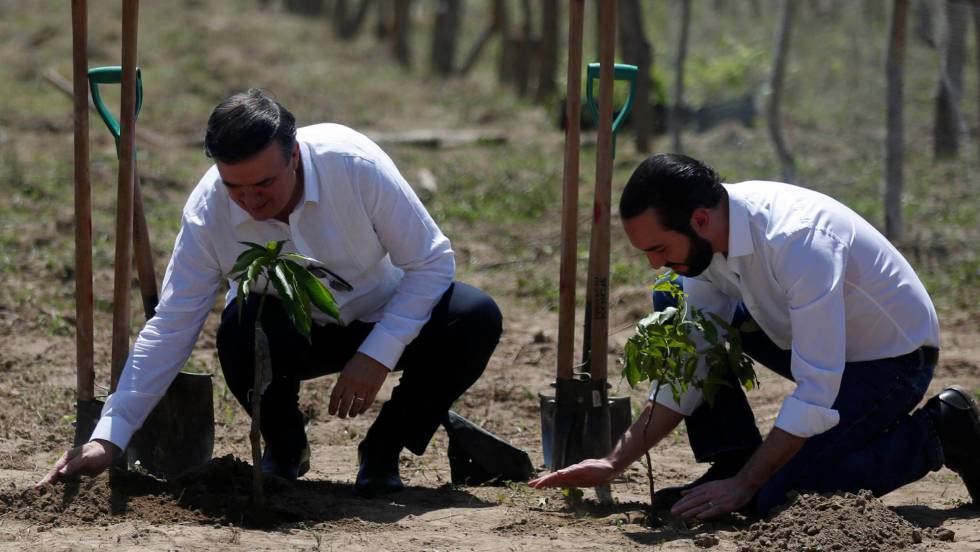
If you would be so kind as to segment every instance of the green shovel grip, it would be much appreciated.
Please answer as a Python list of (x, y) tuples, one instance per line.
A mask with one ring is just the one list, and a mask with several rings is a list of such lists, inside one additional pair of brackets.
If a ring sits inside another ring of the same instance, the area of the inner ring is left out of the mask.
[[(638, 73), (638, 66), (625, 64), (615, 64), (613, 72), (614, 81), (628, 81), (630, 85), (628, 96), (618, 115), (612, 125), (612, 153), (615, 158), (615, 141), (617, 132), (631, 109), (636, 88), (636, 81)], [(587, 67), (586, 92), (587, 102), (598, 124), (599, 116), (598, 108), (594, 93), (594, 81), (600, 78), (600, 63), (590, 63)]]
[[(118, 153), (121, 130), (119, 123), (108, 109), (102, 100), (99, 91), (99, 84), (122, 84), (122, 70), (121, 66), (94, 67), (87, 72), (93, 101), (103, 120), (115, 140)], [(142, 102), (142, 84), (140, 67), (136, 67), (136, 98), (135, 117), (138, 117)]]

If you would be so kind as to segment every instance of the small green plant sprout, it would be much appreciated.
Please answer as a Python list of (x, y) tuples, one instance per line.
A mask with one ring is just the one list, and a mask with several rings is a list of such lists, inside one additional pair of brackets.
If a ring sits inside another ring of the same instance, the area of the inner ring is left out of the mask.
[(257, 281), (264, 276), (266, 282), (260, 302), (259, 315), (261, 312), (268, 286), (270, 282), (283, 302), (287, 315), (300, 333), (309, 340), (312, 323), (312, 306), (339, 321), (340, 315), (335, 299), (326, 286), (307, 267), (318, 265), (318, 261), (295, 252), (281, 253), (285, 241), (271, 241), (264, 246), (250, 242), (240, 242), (248, 247), (237, 259), (231, 273), (238, 285), (237, 296), (239, 317), (241, 321), (245, 302)]
[[(657, 382), (653, 396), (657, 395), (663, 385), (668, 385), (676, 402), (692, 386), (702, 391), (705, 401), (712, 407), (719, 389), (732, 386), (728, 377), (730, 372), (747, 391), (757, 387), (758, 382), (751, 359), (744, 353), (738, 331), (728, 323), (713, 313), (705, 313), (689, 304), (686, 293), (676, 282), (676, 274), (670, 273), (651, 287), (652, 291), (668, 293), (676, 300), (677, 305), (649, 315), (638, 322), (635, 334), (628, 339), (622, 356), (623, 376), (634, 389), (641, 381)], [(654, 496), (654, 486), (650, 456), (647, 452), (647, 469), (652, 505)], [(702, 377), (697, 374), (699, 362), (703, 357), (708, 372)], [(646, 433), (656, 403), (654, 401), (643, 432)]]
[(260, 407), (262, 395), (272, 380), (271, 357), (267, 335), (262, 327), (261, 319), (270, 282), (281, 299), (288, 317), (300, 334), (310, 341), (313, 306), (340, 322), (340, 313), (334, 297), (327, 288), (307, 267), (318, 264), (315, 260), (297, 253), (282, 253), (284, 241), (270, 241), (264, 246), (249, 242), (240, 242), (248, 247), (237, 259), (231, 273), (238, 286), (236, 299), (241, 323), (246, 302), (261, 279), (265, 281), (255, 319), (255, 371), (253, 391), (250, 395), (252, 418), (250, 433), (253, 464), (253, 503), (260, 509), (264, 509), (264, 497), (261, 467)]

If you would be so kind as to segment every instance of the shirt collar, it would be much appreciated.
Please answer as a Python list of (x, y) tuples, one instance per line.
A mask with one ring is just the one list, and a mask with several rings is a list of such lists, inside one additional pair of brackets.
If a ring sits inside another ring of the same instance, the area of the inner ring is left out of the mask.
[[(317, 184), (317, 179), (313, 177), (313, 167), (309, 145), (302, 141), (298, 141), (301, 153), (301, 162), (303, 165), (303, 182), (304, 188), (303, 197), (297, 205), (297, 208), (308, 203), (318, 203), (319, 199), (319, 188)], [(232, 226), (236, 227), (248, 221), (253, 220), (250, 215), (233, 201), (228, 194), (228, 199), (230, 206), (230, 217)]]
[(749, 223), (749, 215), (745, 199), (737, 186), (728, 184), (722, 184), (728, 194), (729, 214), (728, 258), (744, 256), (752, 254), (754, 250)]

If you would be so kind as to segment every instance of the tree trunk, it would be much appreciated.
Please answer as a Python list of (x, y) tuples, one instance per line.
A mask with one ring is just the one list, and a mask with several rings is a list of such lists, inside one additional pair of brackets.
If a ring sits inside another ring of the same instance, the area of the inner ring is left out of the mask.
[[(977, 105), (980, 106), (980, 1), (974, 0), (972, 8), (973, 12), (975, 36), (976, 59), (977, 81)], [(980, 109), (978, 109), (978, 132), (980, 132)], [(978, 140), (978, 145), (980, 145), (980, 140)], [(978, 155), (980, 155), (980, 150), (978, 150)]]
[(938, 159), (950, 159), (958, 156), (960, 137), (964, 130), (965, 122), (960, 108), (963, 86), (963, 69), (965, 57), (965, 39), (970, 8), (964, 2), (947, 0), (945, 4), (943, 28), (939, 38), (940, 69), (935, 114), (934, 137), (934, 156)]
[(681, 0), (681, 24), (677, 54), (675, 61), (675, 79), (674, 100), (671, 112), (670, 123), (673, 152), (683, 153), (682, 130), (685, 122), (683, 115), (684, 103), (684, 68), (687, 52), (691, 13), (691, 0)]
[(768, 129), (780, 163), (784, 181), (791, 182), (795, 180), (795, 164), (792, 156), (786, 147), (782, 132), (780, 118), (780, 111), (787, 58), (793, 18), (796, 6), (796, 0), (781, 0), (781, 17), (774, 44), (773, 64), (770, 81), (770, 93), (767, 109)]
[(461, 75), (467, 74), (473, 67), (483, 51), (493, 36), (499, 33), (503, 25), (504, 11), (503, 0), (495, 0), (492, 8), (493, 12), (490, 24), (483, 30), (465, 57), (459, 71)]
[(513, 79), (513, 56), (511, 51), (512, 43), (510, 39), (510, 23), (509, 12), (506, 0), (495, 0), (494, 8), (496, 16), (500, 17), (498, 32), (500, 33), (501, 43), (497, 70), (499, 83), (510, 83)]
[(462, 0), (437, 0), (435, 12), (431, 58), (433, 70), (436, 75), (443, 76), (451, 75), (455, 69), (455, 59), (461, 18)]
[(390, 37), (392, 25), (392, 0), (378, 0), (376, 4), (377, 8), (374, 30), (375, 37), (380, 41), (384, 42)]
[(914, 16), (914, 23), (913, 27), (915, 36), (925, 44), (932, 48), (936, 47), (934, 23), (933, 18), (933, 8), (934, 4), (933, 0), (915, 0), (911, 6), (911, 10)]
[(348, 7), (347, 0), (336, 0), (334, 11), (334, 30), (338, 37), (344, 40), (351, 40), (357, 36), (361, 30), (366, 19), (371, 6), (375, 0), (361, 0), (355, 13), (352, 17), (348, 15)]
[(887, 127), (885, 161), (886, 188), (885, 193), (885, 214), (886, 236), (893, 241), (901, 239), (903, 231), (901, 201), (903, 182), (904, 145), (903, 112), (904, 65), (908, 0), (894, 0), (886, 62), (887, 90)]
[(518, 94), (522, 97), (528, 96), (529, 82), (535, 55), (532, 33), (533, 29), (531, 4), (529, 0), (521, 0), (521, 6), (523, 17), (522, 29), (519, 37), (515, 37), (514, 81)]
[(392, 48), (394, 56), (398, 62), (404, 67), (409, 67), (411, 64), (411, 56), (409, 40), (411, 0), (393, 0), (394, 4), (394, 11), (392, 41)]
[[(318, 15), (322, 12), (323, 4), (322, 0), (285, 0), (284, 5), (285, 8), (288, 12), (300, 15), (314, 16)], [(340, 2), (343, 0), (338, 0), (336, 1)]]
[(558, 65), (558, 44), (560, 8), (558, 0), (542, 0), (541, 35), (538, 62), (538, 84), (535, 99), (539, 102), (543, 102), (554, 95), (557, 90), (556, 74)]
[(650, 137), (653, 126), (650, 98), (653, 57), (652, 49), (645, 32), (642, 5), (641, 0), (621, 0), (619, 8), (619, 24), (621, 28), (620, 39), (623, 62), (638, 66), (636, 89), (632, 111), (630, 118), (637, 151), (645, 153), (650, 151)]

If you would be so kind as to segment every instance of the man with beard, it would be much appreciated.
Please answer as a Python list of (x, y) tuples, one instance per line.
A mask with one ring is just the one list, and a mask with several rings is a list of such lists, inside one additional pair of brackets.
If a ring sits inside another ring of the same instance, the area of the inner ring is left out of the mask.
[[(754, 360), (796, 383), (796, 389), (785, 398), (770, 434), (763, 442), (743, 390), (732, 377), (711, 408), (693, 385), (677, 402), (666, 385), (654, 398), (659, 408), (649, 405), (606, 458), (587, 460), (531, 482), (531, 486), (593, 486), (610, 481), (684, 420), (696, 461), (713, 463), (704, 475), (685, 486), (662, 489), (656, 498), (678, 516), (708, 518), (747, 508), (766, 514), (792, 490), (818, 492), (872, 490), (878, 497), (945, 465), (960, 474), (974, 502), (980, 504), (980, 409), (970, 392), (950, 386), (913, 412), (929, 386), (938, 357), (939, 325), (933, 303), (909, 263), (874, 227), (844, 205), (820, 193), (786, 184), (760, 181), (724, 184), (713, 170), (695, 159), (670, 154), (650, 157), (633, 173), (621, 197), (620, 209), (624, 230), (633, 246), (644, 252), (653, 268), (668, 267), (678, 274), (690, 305), (730, 321), (739, 332), (745, 350)], [(655, 294), (654, 307), (659, 311), (671, 303), (668, 295)]]

